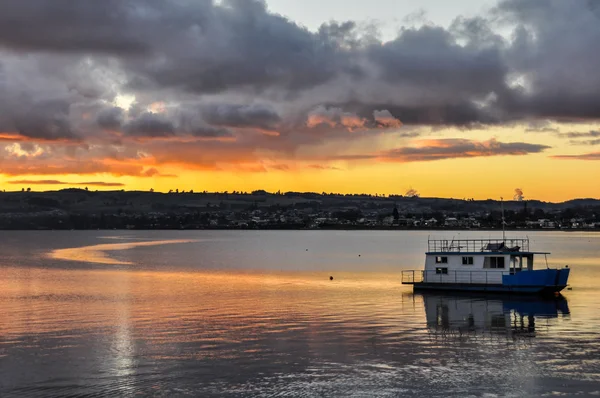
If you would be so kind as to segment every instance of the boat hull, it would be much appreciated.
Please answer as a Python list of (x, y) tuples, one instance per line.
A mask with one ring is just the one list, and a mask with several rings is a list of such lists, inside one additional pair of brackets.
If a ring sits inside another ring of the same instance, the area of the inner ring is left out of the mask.
[(413, 284), (414, 291), (441, 291), (464, 292), (481, 292), (496, 293), (519, 294), (551, 295), (562, 291), (567, 285), (551, 285), (547, 286), (533, 285), (514, 285), (492, 284), (449, 283), (441, 283), (419, 282)]

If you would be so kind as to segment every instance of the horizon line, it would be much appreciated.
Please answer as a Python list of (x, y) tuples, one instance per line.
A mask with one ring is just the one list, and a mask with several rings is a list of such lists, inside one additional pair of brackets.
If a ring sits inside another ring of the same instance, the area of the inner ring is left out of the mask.
[(567, 200), (555, 202), (538, 199), (511, 199), (507, 200), (502, 197), (481, 199), (434, 196), (409, 195), (397, 194), (360, 193), (356, 192), (352, 193), (330, 192), (302, 191), (279, 191), (272, 192), (262, 189), (258, 189), (250, 191), (220, 191), (172, 190), (168, 191), (152, 190), (102, 189), (89, 189), (77, 187), (66, 187), (56, 190), (41, 190), (26, 189), (10, 191), (3, 189), (0, 193), (58, 193), (68, 191), (77, 191), (97, 193), (136, 193), (175, 195), (245, 195), (247, 196), (261, 194), (265, 194), (275, 196), (285, 196), (291, 194), (348, 197), (365, 197), (377, 199), (436, 199), (453, 200), (467, 202), (484, 202), (489, 201), (502, 202), (538, 202), (556, 204), (586, 200), (600, 201), (600, 198), (588, 197), (575, 197)]

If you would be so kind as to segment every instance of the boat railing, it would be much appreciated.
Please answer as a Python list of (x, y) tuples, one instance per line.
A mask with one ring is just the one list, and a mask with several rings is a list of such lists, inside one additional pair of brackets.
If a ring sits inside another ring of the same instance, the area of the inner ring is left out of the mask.
[(515, 251), (529, 251), (529, 238), (508, 238), (504, 239), (500, 238), (501, 239), (428, 239), (428, 252), (492, 252)]
[(473, 284), (502, 284), (502, 276), (511, 274), (510, 270), (503, 271), (493, 270), (479, 270), (475, 271), (449, 270), (445, 273), (439, 273), (435, 270), (423, 271), (425, 270), (404, 270), (402, 273), (402, 284), (429, 283), (450, 283)]

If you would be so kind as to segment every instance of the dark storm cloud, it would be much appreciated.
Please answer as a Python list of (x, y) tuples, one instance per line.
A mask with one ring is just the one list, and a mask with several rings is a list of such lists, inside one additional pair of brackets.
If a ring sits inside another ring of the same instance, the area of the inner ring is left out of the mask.
[(187, 131), (191, 135), (197, 137), (213, 138), (226, 137), (231, 137), (232, 133), (228, 129), (217, 127), (210, 126), (206, 125), (197, 125), (195, 126), (191, 126)]
[(109, 130), (119, 130), (124, 122), (124, 113), (123, 109), (116, 107), (111, 107), (101, 110), (98, 114), (96, 120), (97, 123), (101, 128)]
[(594, 51), (600, 38), (600, 14), (595, 1), (583, 0), (566, 1), (556, 0), (541, 1), (535, 0), (510, 0), (500, 2), (495, 14), (507, 23), (516, 25), (513, 42), (506, 52), (505, 59), (513, 71), (522, 76), (526, 76), (524, 90), (520, 95), (507, 99), (504, 105), (508, 111), (515, 114), (549, 118), (586, 119), (600, 119), (600, 76), (597, 72), (600, 67), (600, 52)]
[(127, 123), (124, 127), (124, 132), (128, 135), (142, 137), (166, 137), (175, 135), (176, 129), (173, 123), (165, 117), (161, 115), (148, 112), (144, 112), (136, 118)]
[(76, 138), (72, 130), (69, 118), (69, 103), (61, 100), (49, 100), (36, 103), (24, 113), (16, 116), (14, 123), (16, 131), (21, 135), (29, 138), (45, 140), (74, 139)]
[[(111, 144), (116, 130), (126, 137), (161, 140), (186, 135), (211, 138), (203, 141), (226, 141), (219, 138), (245, 136), (238, 131), (245, 129), (278, 130), (270, 138), (248, 133), (238, 145), (252, 154), (257, 148), (293, 152), (297, 147), (326, 141), (355, 130), (404, 125), (466, 126), (548, 120), (590, 121), (600, 119), (600, 52), (594, 50), (600, 41), (599, 8), (587, 0), (560, 1), (512, 0), (499, 2), (492, 14), (473, 18), (458, 17), (448, 29), (429, 25), (401, 30), (393, 40), (382, 42), (353, 22), (331, 22), (312, 32), (279, 15), (271, 14), (262, 0), (181, 0), (4, 0), (0, 6), (0, 133), (17, 134), (37, 140), (94, 140)], [(497, 143), (501, 146), (477, 153), (535, 152), (537, 147)], [(117, 94), (131, 95), (136, 101), (127, 111), (112, 106)], [(335, 118), (317, 128), (305, 128), (311, 114), (324, 120), (333, 111)], [(165, 112), (150, 113), (151, 104), (165, 103)], [(498, 27), (513, 30), (510, 39), (497, 35)], [(445, 153), (414, 153), (414, 157), (434, 158)], [(411, 153), (387, 153), (388, 158), (409, 157)]]
[(207, 123), (218, 126), (237, 127), (252, 127), (264, 129), (269, 129), (274, 128), (281, 119), (277, 112), (270, 106), (263, 104), (246, 105), (230, 104), (213, 104), (205, 107), (202, 111), (202, 116)]
[(296, 90), (312, 87), (324, 83), (347, 69), (351, 69), (351, 64), (344, 51), (340, 50), (338, 42), (330, 39), (327, 35), (314, 34), (280, 16), (268, 13), (264, 1), (226, 0), (221, 6), (205, 2), (171, 2), (168, 10), (162, 10), (160, 23), (173, 27), (157, 38), (159, 45), (154, 46), (150, 59), (129, 59), (126, 65), (131, 77), (128, 86), (140, 90), (167, 87), (198, 93), (215, 93), (234, 88), (241, 89), (263, 90), (269, 88)]
[(104, 129), (118, 131), (122, 131), (126, 136), (142, 138), (161, 138), (179, 136), (187, 136), (211, 138), (228, 137), (232, 135), (230, 131), (223, 127), (210, 125), (203, 121), (199, 116), (198, 112), (189, 112), (185, 110), (177, 114), (142, 112), (134, 117), (126, 121), (124, 116), (125, 112), (120, 108), (116, 107), (112, 107), (101, 110), (98, 114), (96, 118), (97, 125)]
[(204, 121), (201, 115), (201, 112), (196, 109), (182, 109), (176, 117), (177, 121), (177, 127), (179, 135), (187, 135), (195, 137), (214, 138), (231, 137), (232, 133), (225, 127), (211, 125)]
[[(495, 24), (484, 18), (458, 18), (449, 29), (431, 26), (402, 30), (396, 39), (384, 43), (376, 42), (350, 22), (324, 24), (317, 32), (311, 32), (280, 16), (268, 12), (264, 1), (228, 0), (221, 3), (209, 1), (152, 1), (38, 0), (25, 1), (9, 0), (0, 3), (0, 45), (16, 50), (67, 53), (109, 54), (118, 57), (129, 87), (138, 90), (166, 88), (198, 93), (218, 93), (227, 90), (263, 90), (272, 88), (291, 92), (325, 85), (335, 91), (338, 79), (344, 76), (366, 84), (384, 84), (395, 88), (398, 93), (376, 104), (407, 123), (463, 124), (473, 122), (487, 123), (529, 116), (552, 117), (597, 118), (600, 114), (600, 77), (596, 72), (600, 65), (600, 52), (589, 51), (600, 39), (600, 22), (597, 7), (585, 0), (563, 1), (510, 0), (500, 2), (492, 16), (515, 27), (514, 42), (509, 42), (494, 32)], [(322, 102), (375, 102), (359, 92), (350, 93), (344, 98), (324, 98)], [(526, 75), (526, 89), (507, 83)], [(491, 95), (496, 98), (486, 108), (476, 104)]]
[(149, 49), (146, 36), (151, 34), (151, 25), (155, 18), (144, 12), (156, 7), (156, 1), (148, 1), (147, 7), (140, 2), (115, 0), (79, 0), (75, 2), (68, 0), (3, 0), (0, 4), (0, 45), (21, 51), (94, 52), (117, 54), (127, 54), (143, 52)]
[(422, 90), (433, 90), (442, 95), (452, 94), (456, 99), (468, 96), (484, 96), (491, 92), (505, 89), (504, 77), (507, 69), (502, 60), (500, 48), (493, 43), (485, 47), (459, 45), (452, 33), (443, 28), (426, 26), (419, 29), (409, 29), (402, 31), (396, 39), (383, 45), (373, 45), (368, 48), (369, 59), (381, 70), (383, 80), (390, 83), (418, 87)]

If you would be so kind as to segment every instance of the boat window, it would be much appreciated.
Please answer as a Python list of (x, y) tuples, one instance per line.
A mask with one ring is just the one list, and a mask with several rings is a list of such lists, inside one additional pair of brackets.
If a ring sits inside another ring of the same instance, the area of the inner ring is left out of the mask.
[(440, 256), (436, 257), (436, 263), (440, 264), (441, 263), (448, 263), (448, 258), (446, 257), (438, 257)]
[(497, 268), (501, 269), (505, 268), (505, 258), (503, 257), (486, 257), (484, 261), (484, 268), (499, 269)]
[(474, 260), (473, 257), (462, 257), (462, 264), (465, 265), (472, 265), (474, 264)]
[(448, 268), (444, 267), (436, 267), (436, 274), (448, 274)]

